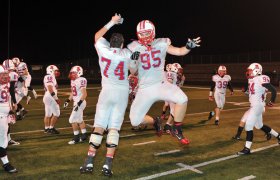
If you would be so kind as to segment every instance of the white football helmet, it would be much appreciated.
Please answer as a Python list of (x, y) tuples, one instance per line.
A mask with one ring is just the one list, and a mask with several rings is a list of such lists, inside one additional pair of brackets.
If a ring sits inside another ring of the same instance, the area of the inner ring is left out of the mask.
[(21, 62), (17, 67), (17, 71), (19, 75), (27, 75), (28, 73), (28, 68), (26, 64), (27, 63)]
[(218, 69), (218, 75), (222, 77), (227, 74), (227, 70), (226, 66), (222, 65), (220, 65)]
[(252, 63), (247, 69), (247, 70), (246, 74), (247, 78), (252, 78), (254, 77), (262, 74), (262, 66), (258, 63)]
[(147, 20), (142, 20), (144, 21), (139, 22), (137, 26), (137, 36), (140, 43), (144, 45), (148, 45), (149, 44), (154, 40), (155, 36), (155, 27), (153, 23), (151, 21)]
[(18, 57), (14, 57), (13, 59), (12, 57), (12, 61), (16, 67), (20, 64), (21, 61), (20, 60)]
[(46, 69), (46, 73), (50, 75), (52, 75), (56, 77), (59, 77), (60, 75), (60, 73), (58, 67), (54, 65), (49, 65)]
[(6, 70), (11, 71), (16, 70), (16, 68), (12, 60), (8, 59), (3, 62), (3, 66)]
[(80, 66), (75, 66), (71, 68), (70, 72), (68, 78), (69, 76), (69, 79), (73, 80), (77, 79), (77, 78), (82, 76), (83, 74), (83, 68)]
[(172, 64), (167, 64), (166, 67), (166, 71), (169, 72), (171, 71)]
[[(0, 66), (0, 84), (5, 84), (10, 82), (10, 79), (8, 71), (1, 65)], [(8, 99), (8, 96), (7, 97)]]

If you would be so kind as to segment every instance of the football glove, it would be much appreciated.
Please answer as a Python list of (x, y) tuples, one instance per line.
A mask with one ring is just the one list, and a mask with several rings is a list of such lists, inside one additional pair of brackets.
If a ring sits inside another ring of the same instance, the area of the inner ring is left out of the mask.
[(213, 96), (209, 96), (209, 101), (213, 101), (214, 99), (214, 97)]
[(198, 38), (192, 39), (188, 38), (188, 40), (186, 44), (186, 48), (188, 49), (192, 49), (196, 47), (199, 47), (201, 45), (199, 43), (201, 42), (200, 37), (196, 37)]
[(266, 106), (271, 107), (273, 107), (274, 106), (272, 102), (270, 100), (266, 105)]
[(78, 109), (83, 102), (83, 100), (80, 100), (74, 107), (74, 111), (78, 111)]
[(135, 51), (131, 56), (130, 59), (133, 60), (138, 60), (140, 53), (139, 51)]
[(68, 107), (70, 100), (68, 99), (66, 99), (63, 105), (63, 107), (64, 109)]

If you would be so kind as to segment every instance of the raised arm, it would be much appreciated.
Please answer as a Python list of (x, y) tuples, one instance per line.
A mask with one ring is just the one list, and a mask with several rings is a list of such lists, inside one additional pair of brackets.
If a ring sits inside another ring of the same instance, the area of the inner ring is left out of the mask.
[(95, 38), (95, 42), (100, 38), (104, 36), (109, 29), (116, 24), (122, 24), (123, 20), (123, 18), (121, 18), (121, 15), (116, 13), (108, 23), (97, 32), (96, 31)]
[(191, 49), (196, 48), (194, 47), (199, 47), (200, 45), (199, 43), (201, 42), (200, 37), (196, 37), (198, 38), (192, 39), (188, 38), (188, 40), (186, 44), (186, 46), (180, 47), (175, 47), (171, 45), (170, 44), (167, 50), (167, 53), (178, 56), (183, 56), (189, 53)]

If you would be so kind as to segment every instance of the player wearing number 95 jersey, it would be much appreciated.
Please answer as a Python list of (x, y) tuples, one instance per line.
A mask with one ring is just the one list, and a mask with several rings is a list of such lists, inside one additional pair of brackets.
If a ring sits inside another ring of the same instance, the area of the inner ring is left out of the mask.
[[(223, 108), (225, 103), (225, 99), (226, 93), (227, 88), (229, 88), (231, 92), (230, 94), (233, 95), (233, 89), (231, 83), (231, 76), (227, 74), (227, 70), (225, 66), (224, 65), (220, 65), (218, 69), (218, 73), (217, 74), (212, 76), (212, 81), (210, 89), (209, 98), (210, 102), (211, 101), (215, 100), (217, 106), (215, 109), (215, 113), (212, 110), (209, 114), (208, 120), (210, 120), (213, 116), (216, 112), (216, 116), (215, 125), (219, 125), (220, 113)], [(214, 97), (213, 96), (213, 92), (215, 88)]]
[(137, 33), (138, 41), (134, 41), (127, 46), (133, 52), (139, 51), (140, 52), (138, 68), (139, 88), (130, 110), (130, 119), (133, 127), (142, 124), (153, 124), (156, 130), (157, 135), (161, 137), (162, 131), (161, 122), (161, 118), (153, 118), (145, 115), (156, 101), (169, 101), (175, 103), (174, 118), (173, 134), (182, 144), (189, 144), (189, 140), (183, 136), (182, 129), (182, 123), (184, 119), (186, 111), (188, 99), (184, 92), (177, 86), (167, 82), (164, 75), (165, 59), (167, 53), (178, 56), (182, 56), (188, 54), (192, 48), (198, 47), (200, 42), (200, 38), (192, 39), (188, 39), (186, 46), (180, 47), (181, 48), (172, 46), (169, 38), (161, 38), (155, 39), (155, 27), (151, 21), (145, 20), (139, 22), (136, 29)]
[[(128, 69), (135, 67), (136, 69), (137, 61), (132, 61), (130, 58), (136, 59), (139, 53), (134, 53), (133, 56), (127, 48), (123, 49), (124, 38), (123, 38), (122, 34), (116, 33), (111, 34), (110, 43), (102, 36), (115, 24), (121, 24), (123, 19), (120, 15), (116, 14), (112, 17), (111, 21), (98, 31), (95, 35), (95, 45), (99, 58), (99, 64), (102, 76), (102, 89), (99, 95), (94, 122), (94, 129), (91, 135), (89, 143), (88, 155), (84, 164), (80, 169), (81, 173), (93, 172), (93, 161), (97, 150), (101, 144), (103, 136), (104, 130), (108, 128), (108, 133), (106, 141), (107, 152), (105, 162), (102, 171), (105, 176), (112, 176), (112, 162), (116, 148), (119, 142), (119, 131), (123, 122), (125, 112), (128, 102), (129, 89), (128, 74)], [(131, 71), (132, 75), (136, 71)]]

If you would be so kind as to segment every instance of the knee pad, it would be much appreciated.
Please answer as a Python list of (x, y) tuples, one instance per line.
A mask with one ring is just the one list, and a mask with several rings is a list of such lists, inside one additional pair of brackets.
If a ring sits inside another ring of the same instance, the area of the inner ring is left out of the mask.
[(110, 148), (117, 147), (119, 140), (119, 134), (117, 130), (109, 130), (109, 132), (107, 136), (106, 147)]
[(2, 147), (0, 147), (0, 158), (1, 158), (7, 155), (6, 153), (6, 149), (5, 149)]
[(96, 149), (98, 149), (99, 148), (102, 141), (103, 135), (99, 134), (100, 133), (93, 132), (90, 137), (89, 144), (92, 146)]
[(247, 135), (246, 137), (246, 141), (248, 141), (252, 142), (253, 140), (253, 131), (252, 130), (250, 131), (246, 131)]

